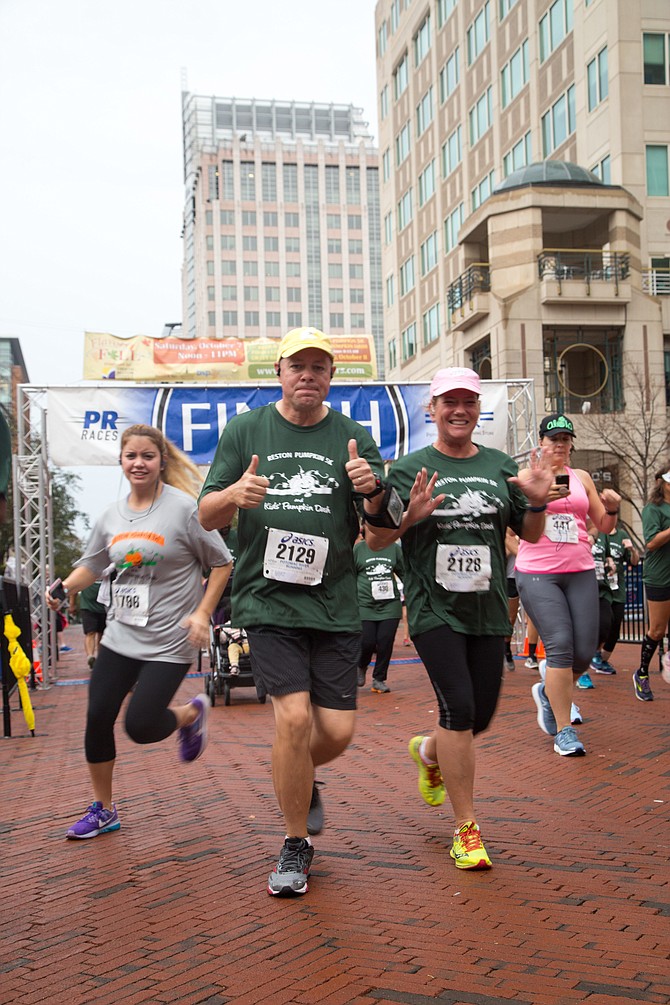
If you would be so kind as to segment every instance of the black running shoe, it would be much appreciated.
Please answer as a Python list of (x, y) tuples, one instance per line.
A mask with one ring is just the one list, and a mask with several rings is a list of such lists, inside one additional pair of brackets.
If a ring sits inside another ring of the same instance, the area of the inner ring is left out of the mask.
[(275, 896), (292, 896), (305, 894), (308, 890), (308, 880), (314, 849), (305, 838), (293, 838), (287, 837), (281, 850), (277, 864), (273, 872), (269, 876), (267, 889), (269, 894)]
[(313, 786), (311, 800), (307, 820), (307, 831), (309, 835), (316, 835), (320, 833), (324, 825), (324, 808), (318, 787), (324, 783), (314, 781)]

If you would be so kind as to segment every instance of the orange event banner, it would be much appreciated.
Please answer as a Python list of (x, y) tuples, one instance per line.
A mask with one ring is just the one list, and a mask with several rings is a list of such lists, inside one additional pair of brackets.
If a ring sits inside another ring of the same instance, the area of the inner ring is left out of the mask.
[[(276, 379), (274, 369), (278, 340), (266, 338), (242, 339), (231, 337), (216, 339), (153, 338), (145, 336), (122, 338), (110, 334), (85, 332), (84, 359), (84, 380), (122, 380), (154, 382), (158, 381), (253, 382)], [(360, 381), (377, 379), (377, 371), (373, 337), (368, 334), (355, 335), (331, 336), (338, 379)]]

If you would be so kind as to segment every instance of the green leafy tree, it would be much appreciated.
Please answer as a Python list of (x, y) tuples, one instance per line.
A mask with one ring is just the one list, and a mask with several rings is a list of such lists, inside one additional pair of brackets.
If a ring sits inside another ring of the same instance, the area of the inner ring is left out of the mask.
[(62, 578), (66, 577), (76, 560), (81, 556), (83, 549), (83, 542), (77, 531), (78, 524), (88, 530), (89, 524), (88, 517), (77, 507), (75, 494), (80, 485), (79, 475), (59, 469), (51, 471), (53, 538), (53, 560), (55, 575)]

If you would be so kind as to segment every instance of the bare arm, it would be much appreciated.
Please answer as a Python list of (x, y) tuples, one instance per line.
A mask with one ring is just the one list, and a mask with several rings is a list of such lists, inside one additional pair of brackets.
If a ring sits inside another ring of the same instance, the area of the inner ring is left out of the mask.
[(193, 645), (200, 646), (204, 645), (209, 637), (209, 625), (211, 617), (224, 590), (232, 571), (234, 563), (230, 562), (223, 566), (212, 568), (209, 575), (206, 588), (200, 603), (194, 611), (184, 619), (184, 624), (189, 630), (189, 640)]
[(268, 478), (256, 474), (259, 458), (254, 454), (248, 467), (240, 479), (224, 489), (210, 492), (200, 500), (198, 510), (199, 521), (206, 530), (220, 529), (229, 525), (238, 509), (255, 508), (263, 502), (269, 483)]
[[(70, 594), (75, 594), (94, 583), (97, 578), (96, 574), (92, 572), (84, 566), (79, 566), (70, 572), (70, 573), (63, 581), (63, 585)], [(59, 601), (51, 596), (48, 589), (45, 594), (47, 604), (51, 610), (58, 610), (61, 605)]]
[(582, 483), (587, 494), (589, 502), (588, 514), (595, 527), (604, 533), (608, 533), (616, 527), (621, 498), (613, 489), (605, 489), (599, 494), (591, 477), (586, 471), (575, 469), (575, 473)]

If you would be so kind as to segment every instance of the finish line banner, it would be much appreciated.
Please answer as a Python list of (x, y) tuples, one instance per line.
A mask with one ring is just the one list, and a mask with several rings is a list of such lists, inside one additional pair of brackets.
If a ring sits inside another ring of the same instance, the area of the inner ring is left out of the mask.
[[(281, 387), (177, 385), (121, 385), (107, 383), (78, 387), (49, 388), (47, 395), (47, 436), (50, 460), (58, 467), (118, 464), (121, 434), (128, 426), (139, 423), (156, 426), (197, 465), (210, 465), (220, 435), (227, 422), (235, 415), (280, 399)], [(370, 432), (385, 460), (391, 461), (435, 441), (435, 428), (427, 412), (429, 384), (370, 384), (366, 385), (332, 384), (327, 404), (354, 419)], [(481, 417), (474, 438), (480, 444), (506, 451), (508, 423), (507, 386), (504, 382), (482, 382)]]

